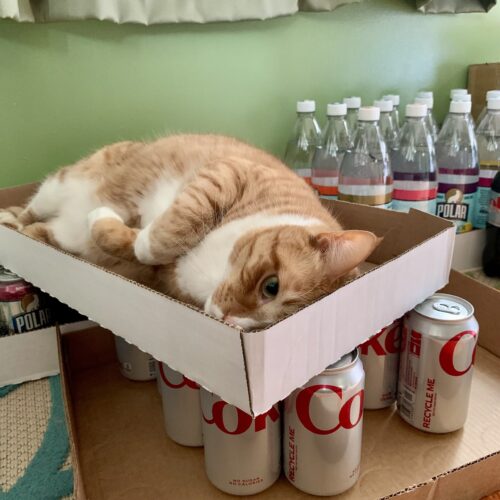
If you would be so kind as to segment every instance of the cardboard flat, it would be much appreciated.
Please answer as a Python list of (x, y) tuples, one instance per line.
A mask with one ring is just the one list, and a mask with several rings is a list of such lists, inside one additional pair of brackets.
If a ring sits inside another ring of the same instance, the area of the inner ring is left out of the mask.
[(452, 268), (461, 271), (467, 271), (481, 267), (482, 254), (486, 243), (486, 229), (478, 229), (469, 232), (456, 235), (452, 264)]
[(469, 66), (468, 75), (468, 90), (472, 98), (472, 115), (476, 120), (486, 103), (486, 91), (491, 90), (500, 89), (500, 63), (487, 63), (485, 64), (475, 64)]
[[(58, 374), (60, 370), (58, 354), (56, 326), (43, 329), (4, 337), (0, 337), (0, 387), (11, 384), (15, 384), (38, 379)], [(83, 321), (61, 326), (61, 332), (65, 333), (76, 330), (81, 330), (92, 323)]]
[[(216, 320), (195, 309), (10, 229), (0, 225), (0, 260), (5, 266), (103, 326), (217, 394), (227, 401), (254, 415), (260, 414), (336, 360), (447, 283), (451, 262), (455, 232), (451, 223), (418, 211), (405, 214), (343, 202), (324, 202), (346, 228), (368, 229), (385, 238), (369, 260), (378, 266), (335, 292), (286, 319), (259, 332), (244, 332)], [(24, 186), (0, 191), (0, 205), (22, 204), (34, 187)]]
[[(97, 500), (163, 498), (228, 498), (210, 484), (204, 473), (203, 450), (179, 446), (168, 439), (164, 431), (160, 399), (154, 382), (131, 382), (120, 375), (114, 352), (112, 335), (97, 329), (65, 335), (62, 340), (65, 361), (64, 372), (73, 413), (69, 416), (72, 430), (77, 439), (80, 468), (75, 471), (81, 492), (76, 498)], [(495, 322), (496, 313), (500, 306), (500, 293), (478, 283), (473, 300), (480, 327), (480, 347), (477, 352), (468, 421), (462, 430), (443, 435), (431, 435), (412, 428), (401, 420), (393, 408), (365, 412), (361, 474), (360, 480), (351, 490), (334, 498), (345, 500), (371, 500), (399, 496), (414, 500), (475, 500), (500, 488), (500, 357), (500, 339)], [(292, 487), (282, 475), (275, 485), (258, 496), (263, 499), (291, 499), (309, 497)], [(467, 297), (471, 279), (452, 271), (449, 285), (444, 291)]]

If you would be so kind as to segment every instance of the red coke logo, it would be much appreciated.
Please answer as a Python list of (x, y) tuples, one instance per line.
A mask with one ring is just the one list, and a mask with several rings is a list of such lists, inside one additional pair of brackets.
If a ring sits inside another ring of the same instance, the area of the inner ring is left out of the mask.
[[(384, 356), (397, 353), (400, 349), (400, 326), (398, 322), (396, 324), (384, 329), (359, 346), (361, 355), (368, 355), (370, 346), (372, 348), (374, 353), (378, 356)], [(383, 345), (381, 342), (381, 337), (387, 331)]]
[[(477, 344), (477, 332), (471, 330), (467, 330), (457, 334), (446, 342), (440, 350), (439, 361), (441, 368), (448, 374), (452, 376), (461, 376), (468, 372), (474, 363)], [(462, 370), (459, 370), (455, 365), (455, 352), (460, 340), (466, 336), (470, 336), (470, 340), (474, 341), (474, 346), (470, 362), (468, 366)]]
[(187, 388), (199, 390), (200, 386), (195, 382), (191, 380), (184, 376), (182, 376), (182, 380), (178, 383), (171, 382), (167, 377), (163, 367), (163, 363), (159, 363), (159, 368), (162, 381), (169, 387), (173, 389), (180, 389), (184, 387), (189, 387)]
[[(272, 422), (278, 421), (280, 415), (276, 406), (274, 406), (267, 412), (253, 419), (252, 416), (244, 412), (238, 408), (227, 403), (225, 401), (219, 400), (214, 403), (212, 407), (212, 418), (207, 418), (203, 413), (203, 418), (207, 424), (215, 424), (217, 428), (226, 434), (233, 435), (243, 434), (254, 424), (254, 431), (258, 432), (266, 429), (268, 419)], [(236, 426), (232, 431), (227, 425), (224, 409), (227, 407), (231, 411), (236, 412)]]
[[(343, 403), (338, 416), (338, 423), (327, 429), (322, 429), (316, 426), (312, 419), (310, 409), (312, 397), (319, 391), (325, 389), (336, 395), (342, 401), (343, 397), (343, 393), (342, 389), (336, 386), (328, 385), (314, 385), (305, 388), (298, 393), (296, 400), (296, 409), (298, 417), (303, 426), (311, 432), (315, 434), (323, 435), (332, 434), (341, 428), (350, 429), (356, 426), (361, 420), (363, 413), (364, 389), (357, 392)], [(354, 417), (351, 415), (353, 403), (357, 398), (359, 403), (359, 408)]]

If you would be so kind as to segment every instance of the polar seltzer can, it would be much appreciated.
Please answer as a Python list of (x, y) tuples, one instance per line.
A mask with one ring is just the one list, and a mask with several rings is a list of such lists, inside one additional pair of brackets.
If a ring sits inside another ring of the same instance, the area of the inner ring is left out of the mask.
[(202, 419), (200, 397), (200, 386), (180, 373), (172, 369), (166, 363), (159, 363), (159, 378), (161, 381), (161, 393), (164, 421), (166, 433), (171, 439), (179, 444), (186, 446), (203, 446), (202, 429)]
[(0, 266), (0, 336), (10, 335), (19, 333), (23, 333), (51, 326), (53, 323), (52, 313), (50, 307), (47, 307), (47, 296), (18, 276)]
[(208, 478), (216, 487), (227, 493), (238, 495), (250, 495), (258, 493), (271, 486), (279, 478), (281, 466), (280, 460), (281, 454), (281, 429), (279, 408), (277, 404), (265, 413), (254, 418), (240, 409), (225, 402), (215, 395), (201, 388), (201, 400), (203, 419), (203, 431), (205, 467)]
[(115, 335), (115, 345), (117, 357), (120, 365), (120, 371), (123, 376), (131, 380), (138, 381), (147, 381), (155, 379), (156, 375), (156, 361), (152, 356), (142, 351), (122, 338)]
[(285, 400), (283, 448), (284, 454), (284, 472), (288, 480), (300, 490), (315, 495), (336, 495), (349, 489), (355, 484), (359, 476), (361, 453), (364, 386), (364, 370), (356, 349), (329, 367), (302, 387), (296, 390)]
[(365, 374), (365, 382), (364, 409), (378, 409), (387, 407), (391, 405), (396, 401), (398, 376), (401, 324), (400, 320), (397, 320), (389, 326), (385, 328), (358, 347)]
[(420, 304), (404, 318), (398, 388), (398, 410), (401, 417), (415, 428), (432, 433), (444, 433), (454, 431), (463, 427), (467, 416), (474, 361), (478, 335), (478, 324), (473, 315), (474, 310), (471, 304), (465, 300), (455, 296), (444, 294), (435, 294)]

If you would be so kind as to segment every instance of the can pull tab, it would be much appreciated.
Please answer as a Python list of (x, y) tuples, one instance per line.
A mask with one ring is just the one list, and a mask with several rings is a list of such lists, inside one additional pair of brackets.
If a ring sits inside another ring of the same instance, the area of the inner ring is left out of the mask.
[(437, 311), (454, 315), (459, 315), (461, 312), (460, 306), (459, 306), (455, 304), (448, 304), (444, 302), (437, 302), (433, 304), (433, 309), (437, 310)]

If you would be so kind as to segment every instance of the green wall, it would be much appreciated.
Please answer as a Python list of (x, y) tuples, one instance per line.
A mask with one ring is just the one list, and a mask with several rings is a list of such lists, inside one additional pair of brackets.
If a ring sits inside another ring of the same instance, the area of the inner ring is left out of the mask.
[(360, 94), (367, 103), (383, 93), (400, 90), (404, 105), (421, 88), (436, 90), (436, 113), (441, 119), (447, 106), (449, 88), (466, 86), (467, 64), (500, 61), (500, 7), (494, 8), (489, 14), (423, 15), (414, 11), (414, 2), (409, 0), (366, 0), (365, 3), (348, 5), (332, 13), (309, 13), (262, 22), (225, 23), (206, 25), (162, 25), (150, 27), (93, 21), (30, 25), (0, 20), (0, 187), (39, 179), (57, 166), (69, 163), (104, 144), (129, 138), (144, 139), (175, 131), (211, 131), (235, 135), (280, 155), (294, 119), (294, 101), (300, 98), (316, 98), (322, 114), (325, 104), (349, 94)]

